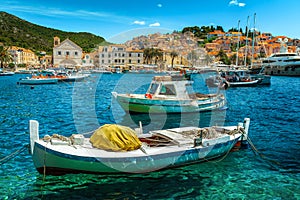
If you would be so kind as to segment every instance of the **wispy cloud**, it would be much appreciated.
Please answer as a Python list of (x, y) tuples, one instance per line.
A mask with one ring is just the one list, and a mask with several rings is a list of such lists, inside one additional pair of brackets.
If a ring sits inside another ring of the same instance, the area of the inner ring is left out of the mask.
[(162, 6), (162, 4), (157, 4), (157, 7), (161, 8)]
[(20, 12), (25, 13), (34, 14), (42, 16), (53, 17), (57, 18), (58, 17), (73, 17), (85, 19), (90, 19), (104, 21), (115, 22), (120, 23), (124, 23), (124, 21), (133, 21), (133, 19), (126, 16), (122, 16), (111, 13), (99, 11), (76, 10), (67, 10), (65, 9), (63, 10), (59, 8), (50, 7), (36, 6), (22, 6), (10, 4), (5, 4), (7, 5), (1, 5), (1, 9), (9, 12), (11, 11), (16, 12)]
[(141, 25), (145, 25), (145, 21), (139, 21), (137, 20), (132, 23), (134, 24)]
[(150, 23), (149, 27), (159, 27), (160, 25), (160, 23), (158, 22), (155, 23), (151, 24)]
[(241, 2), (238, 2), (238, 0), (231, 0), (229, 3), (230, 6), (237, 6), (242, 7), (246, 6), (246, 4)]

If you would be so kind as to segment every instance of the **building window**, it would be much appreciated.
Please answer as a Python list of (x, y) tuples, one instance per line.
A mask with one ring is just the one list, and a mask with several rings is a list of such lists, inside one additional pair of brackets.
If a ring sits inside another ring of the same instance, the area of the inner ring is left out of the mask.
[(131, 57), (131, 53), (129, 53), (129, 57)]
[(102, 64), (104, 64), (104, 60), (102, 60)]
[(75, 56), (78, 56), (78, 52), (76, 50), (74, 53)]
[(128, 62), (131, 64), (131, 60), (130, 58)]
[(69, 51), (66, 51), (66, 55), (69, 56), (70, 55)]
[(140, 60), (137, 60), (138, 63), (140, 63)]
[(57, 55), (61, 55), (61, 51), (56, 52), (59, 54)]
[(139, 58), (140, 56), (139, 52), (138, 54), (137, 54)]

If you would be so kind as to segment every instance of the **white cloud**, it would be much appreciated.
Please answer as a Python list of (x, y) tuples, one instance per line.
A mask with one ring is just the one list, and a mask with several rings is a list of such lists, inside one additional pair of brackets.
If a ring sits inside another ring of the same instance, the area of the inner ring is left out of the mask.
[(162, 6), (162, 4), (157, 4), (157, 7), (161, 8)]
[(231, 0), (229, 3), (229, 5), (237, 6), (242, 7), (243, 7), (247, 4), (240, 2), (237, 1), (239, 0)]
[(137, 20), (132, 23), (134, 24), (141, 25), (145, 25), (145, 21), (139, 21)]
[(149, 27), (159, 27), (160, 25), (160, 23), (156, 22), (157, 23), (150, 24)]

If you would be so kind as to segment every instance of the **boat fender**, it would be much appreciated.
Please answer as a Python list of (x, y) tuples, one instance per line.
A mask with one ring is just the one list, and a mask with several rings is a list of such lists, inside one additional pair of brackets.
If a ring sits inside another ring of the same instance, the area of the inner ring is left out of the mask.
[(145, 95), (145, 99), (146, 98), (152, 99), (152, 94), (146, 93)]

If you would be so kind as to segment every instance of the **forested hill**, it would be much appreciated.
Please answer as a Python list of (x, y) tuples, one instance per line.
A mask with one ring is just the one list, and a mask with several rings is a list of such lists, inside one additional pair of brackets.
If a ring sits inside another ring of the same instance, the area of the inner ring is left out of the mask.
[(53, 44), (53, 37), (56, 36), (60, 37), (61, 41), (62, 41), (68, 38), (74, 42), (82, 48), (84, 52), (90, 52), (100, 44), (105, 42), (104, 38), (90, 33), (84, 32), (77, 32), (79, 33), (71, 32), (67, 32), (55, 29), (45, 27), (28, 22), (8, 13), (4, 12), (0, 12), (0, 43), (2, 43), (6, 46), (16, 46), (25, 48), (30, 49), (34, 52), (37, 53), (41, 51), (45, 51), (49, 54), (52, 54)]

